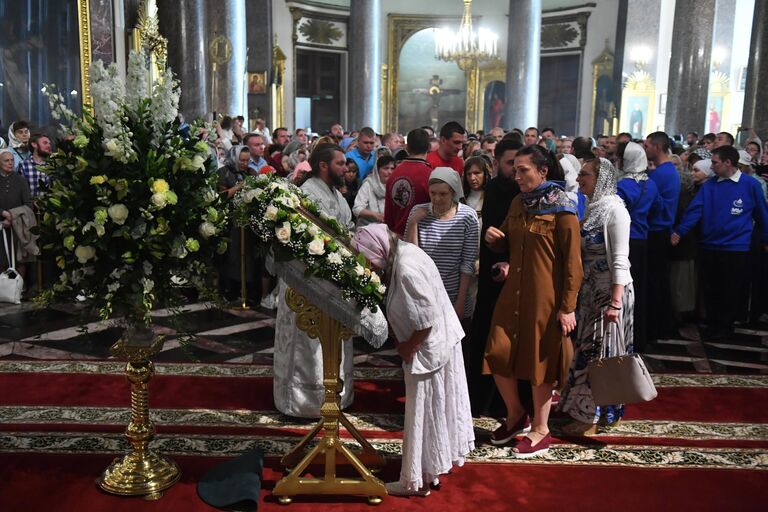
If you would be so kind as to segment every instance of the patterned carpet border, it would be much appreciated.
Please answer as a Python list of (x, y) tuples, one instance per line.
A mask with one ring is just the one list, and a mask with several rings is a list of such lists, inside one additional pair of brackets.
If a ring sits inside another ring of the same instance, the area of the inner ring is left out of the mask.
[[(611, 445), (598, 447), (571, 445), (552, 445), (548, 454), (528, 460), (518, 460), (511, 457), (511, 448), (486, 446), (478, 448), (471, 453), (467, 461), (478, 463), (589, 465), (677, 469), (729, 469), (768, 470), (768, 451), (733, 448), (691, 448), (668, 446), (629, 445), (625, 446)], [(14, 452), (60, 454), (90, 454), (123, 453), (128, 449), (127, 442), (121, 434), (101, 434), (97, 437), (81, 433), (43, 433), (5, 432), (0, 434), (0, 452)], [(282, 456), (296, 443), (295, 439), (277, 437), (247, 438), (236, 436), (215, 436), (189, 435), (184, 437), (160, 437), (154, 441), (153, 448), (169, 455), (230, 457), (258, 447), (268, 456)], [(386, 456), (396, 458), (400, 455), (402, 442), (398, 440), (372, 440), (371, 445)]]
[[(768, 440), (768, 424), (696, 422), (649, 420), (625, 420), (594, 437), (660, 438), (700, 440), (734, 440), (763, 441)], [(150, 412), (151, 419), (158, 425), (171, 426), (236, 427), (250, 428), (257, 427), (297, 430), (310, 430), (314, 425), (314, 419), (301, 422), (273, 411), (154, 408)], [(126, 425), (131, 417), (128, 408), (108, 407), (8, 406), (0, 406), (0, 424), (102, 425)], [(357, 413), (347, 415), (355, 427), (362, 431), (375, 432), (399, 432), (403, 430), (403, 418), (401, 414)], [(479, 432), (491, 432), (498, 427), (498, 422), (491, 418), (474, 418), (474, 427)], [(551, 421), (555, 429), (567, 420), (556, 418)]]
[[(117, 361), (86, 361), (4, 360), (0, 363), (0, 373), (76, 373), (123, 374), (125, 363)], [(157, 375), (219, 377), (272, 377), (272, 366), (242, 364), (158, 363), (155, 366)], [(671, 374), (661, 373), (653, 375), (654, 382), (657, 387), (725, 387), (748, 388), (768, 388), (768, 376), (756, 375)], [(402, 369), (398, 367), (355, 367), (355, 378), (364, 379), (398, 380), (402, 379)]]

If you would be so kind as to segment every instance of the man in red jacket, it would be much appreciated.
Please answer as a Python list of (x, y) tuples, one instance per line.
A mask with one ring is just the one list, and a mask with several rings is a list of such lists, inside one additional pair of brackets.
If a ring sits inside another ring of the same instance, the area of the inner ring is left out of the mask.
[(427, 155), (426, 160), (433, 168), (444, 167), (449, 167), (453, 169), (462, 177), (464, 170), (464, 162), (462, 158), (458, 156), (466, 140), (466, 131), (457, 121), (451, 121), (444, 124), (440, 131), (439, 145), (437, 151), (431, 152)]
[(396, 167), (386, 184), (385, 207), (385, 222), (389, 229), (403, 236), (407, 221), (411, 210), (415, 205), (430, 202), (428, 181), (433, 168), (425, 159), (429, 149), (430, 137), (424, 129), (415, 129), (408, 133), (406, 149), (409, 156)]

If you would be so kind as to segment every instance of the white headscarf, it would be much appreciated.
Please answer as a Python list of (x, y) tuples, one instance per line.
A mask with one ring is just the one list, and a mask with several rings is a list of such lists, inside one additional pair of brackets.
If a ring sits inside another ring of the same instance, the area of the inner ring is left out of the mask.
[(578, 192), (579, 188), (577, 180), (578, 173), (580, 168), (580, 164), (577, 158), (571, 154), (564, 154), (560, 160), (560, 164), (564, 172), (566, 185), (565, 188), (566, 195), (578, 205)]
[(430, 184), (434, 180), (442, 181), (448, 184), (454, 192), (454, 196), (453, 200), (458, 203), (463, 196), (463, 189), (460, 176), (454, 169), (447, 167), (437, 167), (431, 172), (429, 179)]
[(11, 148), (20, 148), (25, 146), (26, 144), (20, 140), (15, 136), (14, 130), (15, 122), (9, 126), (8, 133), (8, 142)]
[(371, 190), (375, 197), (379, 199), (384, 199), (386, 192), (386, 187), (384, 183), (382, 183), (379, 171), (377, 165), (374, 165), (372, 172), (366, 177), (364, 181), (370, 181), (370, 186)]
[(647, 157), (644, 149), (639, 144), (630, 141), (626, 145), (622, 161), (623, 165), (617, 181), (626, 178), (630, 178), (638, 182), (643, 181), (648, 179), (647, 171), (648, 165)]
[(600, 158), (600, 164), (595, 189), (591, 198), (587, 198), (587, 205), (582, 228), (587, 231), (592, 231), (604, 225), (610, 212), (615, 208), (620, 206), (624, 208), (624, 203), (620, 197), (616, 194), (617, 190), (616, 170), (611, 162), (604, 158)]
[(705, 160), (700, 160), (694, 163), (693, 167), (702, 172), (708, 177), (715, 175), (712, 169), (712, 163), (711, 159), (703, 159)]

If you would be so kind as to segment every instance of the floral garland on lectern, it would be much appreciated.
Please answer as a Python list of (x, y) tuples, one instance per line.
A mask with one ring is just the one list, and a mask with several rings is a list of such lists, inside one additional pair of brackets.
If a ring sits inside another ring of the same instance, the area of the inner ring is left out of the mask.
[(246, 178), (243, 188), (234, 197), (234, 219), (238, 225), (249, 226), (265, 246), (272, 249), (276, 261), (301, 260), (306, 266), (305, 275), (317, 277), (331, 281), (340, 288), (344, 299), (355, 302), (359, 311), (367, 307), (375, 313), (383, 300), (386, 289), (379, 276), (369, 268), (365, 257), (349, 247), (350, 233), (333, 218), (319, 211), (317, 205), (292, 183), (273, 174), (263, 174)]
[(97, 60), (91, 67), (93, 114), (86, 111), (82, 119), (69, 110), (53, 86), (45, 86), (53, 118), (60, 119), (63, 139), (44, 170), (51, 181), (38, 203), (42, 214), (40, 231), (44, 252), (52, 256), (61, 271), (58, 282), (38, 296), (38, 303), (46, 305), (55, 300), (74, 299), (79, 295), (89, 297), (103, 320), (123, 314), (130, 323), (149, 325), (151, 310), (158, 306), (174, 308), (183, 303), (181, 284), (193, 286), (206, 293), (212, 289), (214, 252), (224, 253), (227, 243), (227, 214), (222, 199), (216, 192), (218, 176), (208, 144), (199, 137), (200, 125), (193, 126), (190, 139), (185, 140), (178, 131), (178, 111), (179, 89), (170, 69), (166, 69), (159, 81), (148, 88), (144, 58), (131, 51), (126, 81), (122, 81), (114, 64), (106, 68)]

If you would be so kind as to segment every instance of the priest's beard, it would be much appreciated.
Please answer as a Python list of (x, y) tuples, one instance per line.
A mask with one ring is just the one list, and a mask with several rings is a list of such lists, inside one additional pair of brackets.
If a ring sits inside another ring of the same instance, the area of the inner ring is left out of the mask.
[(341, 188), (345, 186), (346, 184), (344, 180), (343, 176), (336, 175), (335, 173), (329, 173), (329, 176), (331, 181), (330, 185), (335, 188)]

